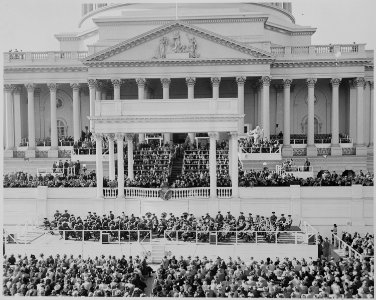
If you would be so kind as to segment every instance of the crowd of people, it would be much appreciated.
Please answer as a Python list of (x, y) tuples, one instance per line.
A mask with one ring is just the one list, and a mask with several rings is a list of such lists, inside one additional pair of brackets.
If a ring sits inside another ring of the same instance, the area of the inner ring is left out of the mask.
[[(237, 232), (242, 233), (237, 236), (247, 242), (255, 240), (255, 231), (261, 231), (267, 242), (275, 242), (275, 231), (285, 231), (290, 229), (293, 221), (290, 214), (286, 218), (283, 213), (279, 218), (273, 211), (270, 217), (266, 217), (258, 215), (253, 217), (251, 212), (246, 215), (242, 212), (236, 217), (229, 212), (223, 216), (219, 210), (217, 216), (212, 216), (208, 213), (199, 217), (192, 214), (184, 213), (179, 217), (172, 214), (162, 213), (160, 217), (155, 214), (148, 213), (138, 218), (134, 214), (126, 215), (123, 211), (121, 215), (117, 216), (111, 211), (106, 215), (101, 216), (91, 212), (85, 217), (76, 216), (66, 210), (62, 213), (57, 210), (52, 219), (45, 218), (43, 226), (48, 231), (58, 230), (62, 238), (83, 240), (100, 240), (100, 230), (109, 230), (111, 237), (115, 240), (138, 239), (136, 231), (139, 230), (145, 231), (140, 235), (145, 236), (151, 231), (155, 237), (163, 236), (166, 231), (170, 238), (178, 238), (185, 241), (190, 240), (198, 240), (202, 242), (208, 241), (210, 231), (220, 231), (218, 238), (221, 241), (226, 241)], [(199, 236), (195, 236), (198, 231)]]
[[(190, 172), (179, 175), (173, 183), (172, 182), (171, 188), (183, 188), (206, 187), (210, 187), (210, 176), (208, 171), (201, 171), (199, 172)], [(231, 179), (228, 173), (222, 174), (217, 171), (217, 187), (231, 187)]]
[(84, 296), (95, 297), (145, 297), (146, 279), (151, 275), (152, 271), (145, 258), (129, 256), (128, 260), (124, 255), (120, 258), (102, 255), (98, 257), (85, 259), (80, 255), (77, 257), (64, 255), (48, 256), (41, 254), (37, 257), (33, 255), (21, 257), (21, 255), (15, 256), (12, 253), (10, 256), (4, 255), (3, 260), (3, 296), (65, 296), (80, 297)]
[(173, 256), (169, 258), (165, 256), (157, 272), (157, 276), (154, 282), (152, 293), (154, 297), (215, 297), (238, 298), (327, 298), (331, 296), (335, 298), (374, 298), (374, 260), (344, 258), (336, 262), (334, 259), (291, 259), (287, 258), (281, 259), (276, 257), (274, 261), (269, 258), (265, 260), (256, 260), (252, 257), (247, 261), (230, 257), (226, 260), (219, 257), (211, 259), (205, 256), (200, 259), (198, 256), (178, 259)]
[(374, 235), (368, 233), (364, 236), (362, 238), (360, 234), (356, 232), (352, 235), (352, 234), (345, 231), (342, 234), (342, 240), (350, 246), (356, 251), (360, 254), (366, 256), (373, 256), (374, 254)]
[(251, 170), (247, 171), (243, 170), (239, 170), (239, 187), (269, 186), (288, 186), (292, 185), (309, 186), (350, 186), (356, 184), (367, 186), (373, 186), (374, 174), (369, 172), (365, 173), (365, 174), (361, 171), (357, 174), (353, 176), (346, 176), (338, 174), (335, 172), (323, 172), (322, 176), (305, 178), (297, 178), (289, 174), (278, 174), (274, 171), (269, 170), (267, 167), (262, 170)]
[(35, 188), (39, 186), (45, 186), (53, 188), (74, 187), (96, 187), (96, 176), (94, 171), (71, 175), (57, 174), (47, 174), (32, 175), (25, 172), (17, 172), (9, 174), (5, 174), (3, 178), (3, 188)]

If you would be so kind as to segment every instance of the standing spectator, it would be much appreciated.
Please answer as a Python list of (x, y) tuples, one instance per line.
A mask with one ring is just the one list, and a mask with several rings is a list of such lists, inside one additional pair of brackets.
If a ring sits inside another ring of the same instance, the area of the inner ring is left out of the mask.
[(305, 172), (309, 171), (310, 163), (307, 157), (306, 160), (304, 164), (304, 171), (307, 171)]
[(328, 237), (326, 237), (324, 242), (323, 243), (323, 255), (327, 260), (330, 254), (330, 243)]
[(338, 242), (336, 238), (335, 239), (335, 235), (337, 238), (338, 233), (338, 229), (336, 224), (334, 224), (333, 227), (332, 231), (331, 229), (332, 235), (332, 244), (335, 245), (336, 248), (338, 246)]

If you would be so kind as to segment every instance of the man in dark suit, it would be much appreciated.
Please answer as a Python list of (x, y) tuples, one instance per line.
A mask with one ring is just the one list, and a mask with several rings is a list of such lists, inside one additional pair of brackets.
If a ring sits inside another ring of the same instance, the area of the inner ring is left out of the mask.
[(306, 160), (304, 164), (304, 171), (307, 171), (305, 172), (309, 171), (310, 163), (307, 157)]
[(221, 215), (221, 211), (218, 211), (218, 213), (216, 217), (216, 222), (221, 223), (223, 222), (224, 218), (222, 214)]
[(276, 217), (275, 212), (272, 212), (272, 216), (270, 217), (270, 221), (273, 226), (277, 220), (277, 215)]

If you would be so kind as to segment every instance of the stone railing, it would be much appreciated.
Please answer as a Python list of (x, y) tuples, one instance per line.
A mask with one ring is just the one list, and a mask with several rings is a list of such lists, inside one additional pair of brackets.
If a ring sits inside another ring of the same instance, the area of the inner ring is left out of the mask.
[(72, 61), (80, 61), (88, 56), (88, 51), (74, 51), (76, 52), (68, 51), (43, 51), (39, 52), (4, 52), (4, 65), (18, 63), (20, 64), (38, 62), (46, 62), (44, 63), (63, 61), (61, 62)]
[(210, 194), (210, 188), (206, 187), (200, 187), (198, 188), (181, 188), (171, 189), (172, 194), (171, 198), (176, 199), (198, 198), (209, 198)]
[(323, 57), (331, 57), (336, 58), (335, 54), (340, 53), (346, 57), (356, 57), (365, 56), (365, 44), (341, 44), (339, 45), (321, 45), (299, 46), (287, 46), (285, 47), (281, 46), (275, 47), (271, 47), (271, 53), (277, 57), (300, 56), (310, 56), (314, 57), (318, 56)]

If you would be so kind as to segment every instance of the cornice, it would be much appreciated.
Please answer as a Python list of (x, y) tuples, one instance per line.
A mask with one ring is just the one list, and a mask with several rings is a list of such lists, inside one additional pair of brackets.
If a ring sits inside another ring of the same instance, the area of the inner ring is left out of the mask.
[(298, 67), (296, 68), (313, 67), (328, 67), (351, 66), (364, 66), (366, 62), (367, 64), (370, 60), (362, 59), (351, 59), (347, 60), (343, 60), (339, 61), (333, 60), (320, 60), (292, 61), (275, 61), (271, 64), (270, 68), (293, 68)]
[(114, 67), (139, 67), (178, 66), (186, 66), (209, 65), (253, 65), (268, 64), (272, 63), (275, 59), (255, 59), (249, 58), (251, 59), (197, 59), (165, 60), (149, 60), (127, 61), (91, 61), (86, 63), (86, 65), (93, 68)]
[(123, 52), (129, 49), (144, 43), (153, 39), (155, 39), (174, 30), (182, 30), (198, 36), (204, 39), (208, 40), (250, 55), (259, 58), (272, 58), (273, 56), (268, 52), (242, 44), (217, 34), (179, 21), (176, 21), (152, 30), (108, 48), (87, 57), (83, 62), (86, 66), (89, 61), (102, 61), (115, 55)]
[(56, 73), (71, 72), (86, 72), (88, 71), (88, 67), (84, 66), (75, 66), (77, 67), (71, 66), (60, 66), (48, 67), (42, 66), (44, 67), (37, 67), (39, 66), (31, 67), (13, 66), (11, 67), (4, 67), (4, 73), (27, 73), (46, 72), (50, 73), (52, 72)]

